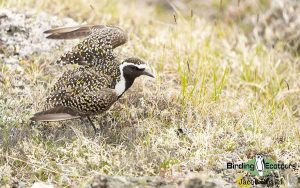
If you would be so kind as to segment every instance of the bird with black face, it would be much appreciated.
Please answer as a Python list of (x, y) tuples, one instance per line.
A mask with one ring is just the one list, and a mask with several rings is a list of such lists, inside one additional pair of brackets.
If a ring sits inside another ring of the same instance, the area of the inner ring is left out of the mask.
[(109, 61), (101, 66), (80, 67), (74, 70), (70, 70), (64, 73), (60, 79), (53, 86), (49, 95), (45, 101), (45, 106), (44, 110), (35, 114), (31, 119), (34, 121), (57, 121), (80, 118), (82, 119), (87, 118), (96, 132), (96, 129), (90, 118), (90, 116), (101, 114), (110, 108), (133, 84), (136, 78), (143, 75), (155, 78), (154, 77), (146, 63), (138, 58), (128, 58), (121, 63)]

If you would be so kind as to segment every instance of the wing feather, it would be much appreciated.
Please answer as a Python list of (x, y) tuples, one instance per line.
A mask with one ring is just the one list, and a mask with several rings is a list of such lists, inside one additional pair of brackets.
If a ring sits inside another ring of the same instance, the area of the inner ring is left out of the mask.
[(113, 52), (113, 49), (127, 42), (128, 38), (126, 32), (120, 28), (115, 26), (95, 25), (86, 25), (84, 26), (64, 27), (51, 29), (44, 32), (44, 33), (49, 34), (46, 38), (55, 39), (73, 39), (82, 37), (86, 37), (85, 39), (75, 46), (69, 51), (60, 57), (57, 61), (58, 64), (68, 64), (91, 65), (97, 65), (107, 61), (115, 59), (115, 56)]
[(100, 29), (106, 27), (103, 25), (84, 25), (82, 26), (65, 27), (61, 27), (48, 30), (43, 33), (48, 34), (50, 34), (45, 38), (52, 39), (74, 39), (84, 37), (86, 37), (92, 33), (93, 29), (97, 29), (96, 28)]

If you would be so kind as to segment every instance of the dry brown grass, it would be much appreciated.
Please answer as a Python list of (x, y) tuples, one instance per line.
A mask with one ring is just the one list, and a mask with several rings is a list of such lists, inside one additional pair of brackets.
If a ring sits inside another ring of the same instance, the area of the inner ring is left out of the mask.
[[(162, 13), (157, 7), (140, 5), (133, 2), (103, 1), (87, 1), (75, 0), (71, 2), (58, 0), (52, 1), (24, 1), (10, 0), (1, 4), (10, 7), (23, 7), (30, 6), (39, 11), (46, 11), (63, 17), (68, 15), (80, 22), (108, 24), (116, 24), (128, 31), (130, 39), (126, 46), (118, 49), (123, 56), (137, 56), (147, 60), (156, 71), (157, 80), (139, 79), (123, 98), (106, 113), (94, 119), (101, 128), (100, 134), (93, 138), (92, 130), (82, 125), (80, 121), (71, 121), (30, 126), (28, 118), (40, 108), (41, 101), (59, 74), (58, 68), (49, 65), (54, 58), (59, 56), (58, 52), (51, 57), (32, 56), (19, 66), (25, 70), (23, 73), (8, 69), (6, 65), (0, 63), (0, 72), (5, 79), (0, 84), (0, 126), (1, 130), (0, 165), (0, 176), (2, 184), (8, 184), (18, 180), (30, 184), (35, 181), (49, 181), (62, 186), (75, 185), (97, 174), (120, 175), (128, 176), (159, 175), (169, 178), (188, 175), (193, 171), (200, 174), (209, 174), (218, 177), (235, 179), (235, 171), (224, 171), (226, 162), (230, 161), (243, 162), (253, 158), (256, 153), (265, 153), (274, 160), (282, 160), (286, 162), (296, 162), (300, 161), (299, 82), (300, 69), (299, 58), (288, 55), (275, 49), (268, 49), (261, 43), (250, 44), (248, 39), (237, 25), (229, 25), (218, 20), (217, 22), (207, 21), (196, 16), (191, 17), (176, 11), (176, 24), (171, 12)], [(26, 85), (25, 90), (11, 86), (14, 80), (20, 80)], [(177, 128), (182, 128), (185, 134), (177, 134)]]

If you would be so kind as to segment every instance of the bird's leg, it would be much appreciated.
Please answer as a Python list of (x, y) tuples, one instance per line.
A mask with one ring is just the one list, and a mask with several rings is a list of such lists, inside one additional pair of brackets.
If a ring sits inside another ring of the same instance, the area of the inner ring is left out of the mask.
[(92, 126), (96, 135), (97, 131), (97, 130), (94, 124), (88, 115), (87, 118), (89, 122)]
[[(96, 135), (96, 128), (91, 119), (87, 116), (87, 118), (89, 122), (90, 126), (91, 124), (93, 128)], [(87, 122), (86, 122), (84, 117), (81, 117), (80, 119), (87, 127)]]

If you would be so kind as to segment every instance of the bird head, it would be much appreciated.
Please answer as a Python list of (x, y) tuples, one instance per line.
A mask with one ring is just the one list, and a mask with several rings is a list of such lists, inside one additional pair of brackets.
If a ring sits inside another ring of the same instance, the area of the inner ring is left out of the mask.
[(137, 58), (132, 57), (124, 60), (121, 65), (123, 74), (126, 79), (133, 79), (133, 80), (138, 77), (142, 75), (145, 75), (154, 78), (154, 76), (151, 72), (149, 66), (143, 61)]
[(256, 155), (256, 160), (263, 160), (263, 156), (261, 155)]
[(130, 88), (136, 78), (142, 75), (144, 75), (155, 78), (154, 77), (154, 76), (151, 72), (149, 66), (143, 61), (137, 58), (135, 58), (131, 57), (133, 58), (128, 58), (123, 61), (119, 66), (121, 75), (121, 79), (117, 82), (115, 87), (117, 95), (120, 97), (121, 97), (124, 92), (129, 88)]

